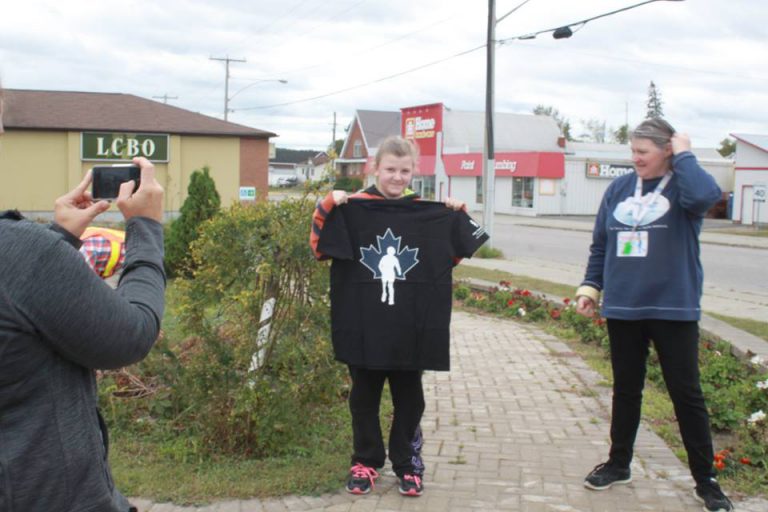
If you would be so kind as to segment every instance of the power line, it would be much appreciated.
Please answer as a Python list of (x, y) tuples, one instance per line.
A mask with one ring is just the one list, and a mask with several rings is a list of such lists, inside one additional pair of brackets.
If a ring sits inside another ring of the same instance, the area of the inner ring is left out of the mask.
[[(444, 62), (476, 51), (487, 47), (487, 43), (482, 45), (460, 52), (450, 56), (383, 77), (374, 80), (324, 94), (292, 101), (268, 105), (241, 108), (240, 111), (266, 109), (292, 105), (324, 98), (365, 87), (437, 65)], [(496, 41), (496, 44), (501, 44), (514, 40), (523, 40), (534, 39), (538, 35), (548, 33), (554, 33), (559, 30), (575, 26), (581, 28), (588, 22), (615, 14), (647, 4), (664, 0), (647, 0), (645, 1), (579, 21), (567, 24), (554, 28), (546, 29), (528, 33), (523, 35), (511, 37)], [(508, 14), (510, 14), (530, 0), (526, 0)], [(560, 37), (570, 37), (568, 34)], [(671, 1), (680, 1), (678, 0), (668, 0)]]
[(247, 110), (254, 110), (281, 107), (315, 100), (339, 94), (364, 87), (385, 81), (439, 64), (446, 61), (468, 54), (486, 47), (485, 43), (477, 47), (452, 55), (448, 57), (431, 62), (371, 81), (346, 88), (328, 93), (316, 96), (293, 101), (269, 105), (241, 108), (237, 109), (240, 111)]

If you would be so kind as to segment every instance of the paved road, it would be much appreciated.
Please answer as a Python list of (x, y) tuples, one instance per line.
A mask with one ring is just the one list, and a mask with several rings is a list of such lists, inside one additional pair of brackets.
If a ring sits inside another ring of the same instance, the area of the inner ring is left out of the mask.
[[(505, 256), (505, 260), (467, 260), (466, 264), (502, 270), (575, 286), (582, 281), (591, 241), (592, 220), (586, 217), (576, 218), (542, 217), (533, 218), (514, 216), (496, 215), (494, 226), (494, 247), (501, 249)], [(758, 238), (713, 232), (711, 228), (723, 229), (732, 226), (729, 221), (716, 221), (707, 219), (701, 238), (702, 263), (705, 275), (702, 308), (707, 311), (738, 317), (756, 319), (768, 319), (768, 273), (764, 269), (768, 262), (768, 238)]]
[[(212, 512), (361, 511), (382, 512), (405, 511), (639, 512), (643, 511), (682, 512), (701, 511), (701, 505), (692, 498), (692, 481), (686, 468), (654, 433), (643, 426), (638, 436), (632, 484), (601, 492), (585, 490), (582, 485), (583, 476), (607, 455), (608, 445), (609, 390), (601, 384), (602, 379), (562, 343), (531, 325), (455, 312), (452, 324), (452, 372), (426, 372), (424, 379), (427, 406), (423, 423), (426, 441), (424, 452), (427, 467), (425, 493), (421, 498), (404, 498), (398, 494), (392, 474), (384, 474), (371, 495), (356, 498), (343, 492), (315, 497), (292, 496), (268, 500), (233, 500), (197, 508), (134, 499), (142, 512)], [(768, 500), (753, 499), (736, 504), (740, 512), (768, 511)]]

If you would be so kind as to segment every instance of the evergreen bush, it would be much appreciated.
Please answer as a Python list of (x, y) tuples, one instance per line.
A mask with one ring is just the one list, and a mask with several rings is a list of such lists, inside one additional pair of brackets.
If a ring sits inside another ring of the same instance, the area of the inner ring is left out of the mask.
[(189, 252), (191, 243), (198, 238), (200, 226), (219, 212), (221, 200), (213, 179), (210, 175), (210, 169), (206, 166), (200, 170), (196, 170), (191, 174), (188, 189), (188, 194), (180, 210), (180, 216), (172, 222), (166, 231), (165, 254), (165, 261), (166, 271), (169, 276), (191, 276), (194, 269)]

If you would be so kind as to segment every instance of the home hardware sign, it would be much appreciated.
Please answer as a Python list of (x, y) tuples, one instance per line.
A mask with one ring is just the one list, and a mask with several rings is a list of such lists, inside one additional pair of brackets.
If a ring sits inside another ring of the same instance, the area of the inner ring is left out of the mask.
[(168, 162), (168, 135), (147, 134), (111, 133), (81, 133), (81, 150), (82, 160), (111, 161), (125, 161), (137, 156), (142, 156), (154, 162)]

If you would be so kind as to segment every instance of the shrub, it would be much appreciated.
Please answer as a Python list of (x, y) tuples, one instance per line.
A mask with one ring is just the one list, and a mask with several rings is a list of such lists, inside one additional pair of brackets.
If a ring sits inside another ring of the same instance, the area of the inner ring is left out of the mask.
[[(180, 301), (182, 309), (181, 322), (194, 336), (179, 357), (184, 359), (178, 379), (171, 384), (178, 411), (186, 411), (185, 427), (200, 436), (206, 445), (224, 452), (279, 455), (293, 449), (303, 432), (322, 420), (323, 413), (329, 405), (341, 401), (344, 388), (343, 367), (334, 362), (329, 339), (328, 265), (315, 262), (307, 243), (314, 204), (304, 199), (244, 206), (236, 205), (206, 223), (191, 248), (195, 268), (194, 279), (185, 283)], [(274, 302), (269, 332), (265, 328), (261, 312), (271, 298)]]
[(170, 228), (166, 231), (165, 256), (166, 273), (170, 276), (190, 276), (193, 269), (189, 251), (191, 243), (197, 239), (200, 227), (203, 223), (217, 214), (220, 208), (221, 200), (207, 166), (192, 173), (188, 189), (188, 194), (180, 210), (180, 216), (170, 224)]
[(337, 178), (333, 188), (339, 190), (344, 190), (348, 192), (356, 192), (363, 188), (363, 182), (360, 178), (352, 177), (342, 176)]
[(503, 253), (501, 250), (491, 247), (486, 243), (481, 246), (475, 253), (473, 256), (484, 259), (488, 259), (499, 258), (503, 257)]
[[(168, 290), (174, 300), (174, 316), (168, 324), (177, 332), (175, 341), (161, 336), (149, 357), (135, 367), (103, 375), (100, 384), (101, 403), (111, 427), (130, 435), (152, 435), (166, 446), (182, 447), (183, 457), (203, 458), (218, 455), (261, 457), (268, 456), (302, 455), (326, 447), (338, 437), (338, 421), (346, 415), (345, 399), (348, 388), (344, 366), (334, 362), (330, 340), (328, 282), (328, 264), (316, 262), (307, 243), (314, 203), (306, 199), (232, 206), (202, 225), (198, 239), (191, 244), (194, 279), (176, 279)], [(262, 310), (274, 299), (271, 322), (262, 319)]]

